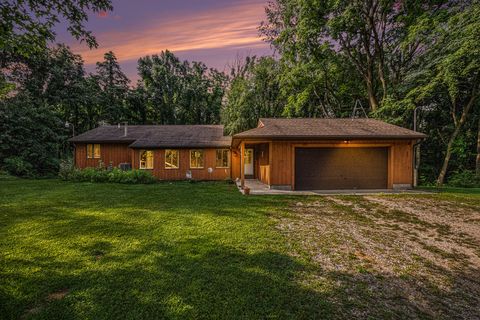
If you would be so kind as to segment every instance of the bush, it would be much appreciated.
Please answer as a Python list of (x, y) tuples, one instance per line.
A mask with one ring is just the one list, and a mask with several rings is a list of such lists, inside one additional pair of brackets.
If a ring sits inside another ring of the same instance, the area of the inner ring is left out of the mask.
[(15, 176), (26, 177), (30, 177), (34, 175), (33, 167), (31, 164), (20, 157), (9, 157), (11, 158), (6, 158), (4, 161), (3, 169), (7, 171), (10, 174)]
[(95, 168), (77, 169), (67, 164), (66, 165), (62, 165), (59, 174), (62, 179), (66, 180), (82, 182), (93, 182), (98, 183), (105, 182), (131, 184), (148, 184), (155, 183), (157, 180), (150, 172), (141, 170), (134, 170), (126, 171), (116, 168), (109, 170), (103, 169), (103, 167)]
[(476, 176), (475, 172), (471, 170), (467, 170), (463, 171), (459, 171), (452, 173), (449, 179), (447, 184), (448, 186), (469, 188), (480, 187), (480, 178)]

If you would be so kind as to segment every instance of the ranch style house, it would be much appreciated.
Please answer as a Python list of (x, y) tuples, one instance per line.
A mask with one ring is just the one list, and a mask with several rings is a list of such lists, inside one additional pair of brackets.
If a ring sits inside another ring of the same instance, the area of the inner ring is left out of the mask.
[(160, 180), (220, 180), (231, 179), (240, 181), (242, 188), (246, 179), (257, 179), (272, 189), (295, 190), (387, 189), (403, 189), (413, 187), (414, 146), (426, 137), (424, 134), (373, 119), (338, 119), (298, 118), (290, 119), (266, 118), (260, 120), (256, 128), (230, 136), (224, 135), (224, 128), (220, 125), (110, 125), (100, 126), (70, 139), (75, 148), (74, 162), (77, 168), (95, 167), (102, 163), (107, 166), (147, 170)]

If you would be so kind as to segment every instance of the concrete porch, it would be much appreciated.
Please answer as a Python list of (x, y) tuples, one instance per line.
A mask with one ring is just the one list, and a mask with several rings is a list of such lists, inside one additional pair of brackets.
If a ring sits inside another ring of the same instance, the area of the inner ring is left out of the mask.
[[(282, 190), (272, 189), (267, 185), (256, 179), (245, 179), (244, 183), (245, 187), (250, 189), (250, 195), (361, 195), (384, 194), (427, 194), (431, 193), (426, 191), (420, 190), (413, 190), (415, 189), (407, 190), (383, 189), (353, 190), (322, 190), (300, 191)], [(242, 190), (240, 181), (237, 181), (236, 184), (240, 192), (244, 195), (244, 190)]]

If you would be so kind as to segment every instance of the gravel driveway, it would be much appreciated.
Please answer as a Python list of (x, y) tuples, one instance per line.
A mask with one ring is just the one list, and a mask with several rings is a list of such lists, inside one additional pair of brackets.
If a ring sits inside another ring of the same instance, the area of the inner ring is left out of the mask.
[(366, 196), (345, 196), (311, 197), (293, 204), (288, 213), (278, 218), (277, 226), (286, 237), (291, 249), (291, 255), (305, 258), (309, 267), (297, 278), (303, 286), (322, 292), (336, 305), (338, 318), (393, 318), (397, 319), (412, 318), (480, 319), (480, 203), (477, 198), (459, 197), (449, 197), (437, 195), (370, 195)]

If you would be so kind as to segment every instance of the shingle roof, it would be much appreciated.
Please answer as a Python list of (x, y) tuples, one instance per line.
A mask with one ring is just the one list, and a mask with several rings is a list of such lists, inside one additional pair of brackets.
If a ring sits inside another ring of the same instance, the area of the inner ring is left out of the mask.
[(233, 139), (244, 138), (301, 138), (310, 139), (314, 138), (331, 139), (373, 139), (377, 138), (386, 139), (417, 139), (426, 138), (425, 134), (421, 133), (373, 119), (334, 119), (312, 118), (294, 118), (290, 119), (264, 118), (259, 120), (259, 127), (233, 135)]
[(223, 134), (223, 125), (142, 125), (138, 126), (134, 125), (127, 126), (127, 136), (124, 135), (125, 131), (124, 126), (102, 126), (86, 132), (70, 139), (71, 142), (94, 143), (128, 143), (131, 148), (172, 148), (176, 147), (180, 148), (197, 147), (229, 147), (231, 143), (231, 137)]

